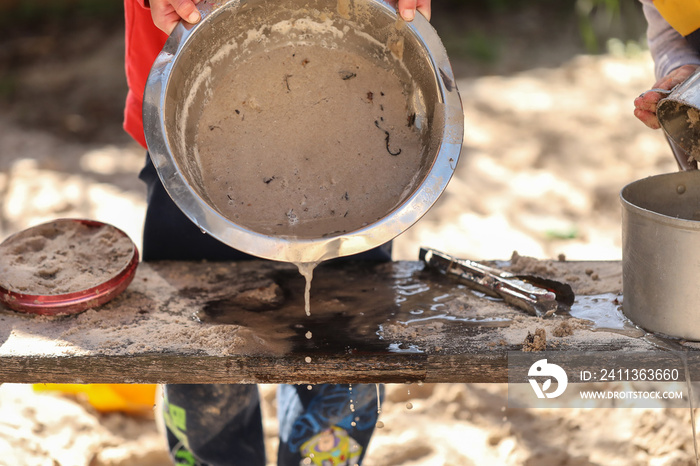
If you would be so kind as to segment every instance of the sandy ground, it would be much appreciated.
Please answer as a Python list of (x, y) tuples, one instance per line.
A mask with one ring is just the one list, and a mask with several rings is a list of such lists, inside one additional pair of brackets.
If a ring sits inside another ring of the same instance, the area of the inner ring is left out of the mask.
[[(436, 207), (414, 227), (395, 241), (395, 259), (416, 259), (420, 244), (472, 259), (507, 259), (513, 251), (545, 259), (563, 253), (570, 259), (621, 259), (619, 190), (627, 183), (652, 174), (675, 171), (676, 165), (661, 134), (647, 130), (632, 117), (632, 99), (653, 82), (651, 62), (646, 54), (611, 53), (600, 56), (573, 56), (554, 68), (533, 68), (520, 73), (458, 78), (466, 116), (464, 148), (456, 175)], [(390, 385), (383, 409), (384, 428), (374, 436), (365, 464), (369, 466), (454, 465), (642, 465), (673, 466), (694, 464), (689, 410), (667, 409), (513, 410), (506, 407), (507, 386), (501, 385)], [(96, 137), (90, 142), (76, 142), (55, 132), (20, 124), (15, 110), (7, 110), (0, 118), (0, 238), (39, 222), (59, 217), (84, 217), (106, 221), (125, 230), (138, 244), (144, 212), (144, 189), (135, 176), (143, 162), (144, 151), (123, 137)], [(152, 420), (118, 414), (100, 415), (79, 399), (33, 392), (29, 386), (7, 384), (0, 386), (0, 465), (168, 465), (164, 447)], [(268, 453), (273, 460), (276, 447), (274, 386), (262, 386)], [(119, 54), (119, 36), (100, 53), (83, 59), (95, 66)], [(68, 110), (63, 127), (77, 131), (90, 124)], [(39, 80), (39, 70), (29, 76)]]

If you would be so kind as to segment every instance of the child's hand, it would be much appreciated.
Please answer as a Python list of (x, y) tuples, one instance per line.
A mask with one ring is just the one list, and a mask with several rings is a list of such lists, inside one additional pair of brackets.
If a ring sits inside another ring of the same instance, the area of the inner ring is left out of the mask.
[[(634, 115), (648, 127), (654, 129), (661, 128), (656, 114), (657, 105), (659, 101), (663, 97), (660, 93), (652, 91), (646, 91), (634, 100)], [(651, 88), (658, 89), (670, 90), (690, 77), (698, 67), (698, 65), (684, 65), (674, 70), (667, 75), (656, 82)]]
[(154, 25), (169, 35), (181, 19), (190, 23), (194, 24), (200, 21), (201, 17), (195, 5), (202, 0), (150, 0), (150, 7)]
[(422, 13), (426, 19), (430, 20), (431, 14), (431, 0), (387, 0), (391, 5), (396, 7), (399, 14), (405, 21), (411, 21), (414, 19), (416, 10)]
[(412, 21), (414, 18), (416, 9), (424, 15), (427, 20), (430, 20), (431, 14), (431, 0), (398, 0), (398, 12), (405, 21)]

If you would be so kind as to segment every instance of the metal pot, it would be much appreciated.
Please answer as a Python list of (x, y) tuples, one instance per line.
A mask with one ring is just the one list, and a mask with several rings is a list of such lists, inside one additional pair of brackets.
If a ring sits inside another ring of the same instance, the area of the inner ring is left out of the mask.
[(654, 176), (633, 182), (621, 190), (622, 215), (623, 271), (623, 312), (633, 321), (647, 330), (685, 339), (700, 340), (700, 289), (697, 285), (697, 278), (700, 274), (700, 172), (694, 170)]
[[(149, 151), (166, 190), (183, 212), (204, 231), (232, 247), (263, 258), (291, 262), (313, 262), (362, 252), (389, 241), (410, 227), (433, 205), (444, 190), (456, 167), (463, 137), (463, 113), (452, 70), (445, 51), (435, 31), (421, 14), (411, 23), (400, 22), (392, 6), (376, 0), (290, 0), (283, 2), (260, 0), (236, 0), (216, 2), (205, 0), (198, 5), (203, 19), (196, 25), (179, 24), (155, 61), (146, 86), (143, 111), (145, 132)], [(404, 77), (412, 112), (416, 112), (416, 126), (420, 128), (423, 151), (421, 164), (417, 168), (413, 183), (396, 202), (394, 209), (375, 222), (348, 233), (315, 238), (298, 238), (260, 234), (225, 217), (215, 208), (202, 184), (200, 167), (193, 149), (201, 108), (211, 97), (211, 91), (224, 63), (242, 53), (245, 47), (255, 47), (255, 43), (245, 42), (249, 31), (254, 30), (268, 34), (267, 40), (291, 40), (285, 36), (274, 36), (267, 26), (302, 18), (321, 22), (330, 20), (337, 29), (345, 32), (341, 40), (329, 34), (314, 39), (371, 56), (391, 56), (391, 44), (402, 43), (402, 58), (384, 61), (393, 63), (397, 74)]]

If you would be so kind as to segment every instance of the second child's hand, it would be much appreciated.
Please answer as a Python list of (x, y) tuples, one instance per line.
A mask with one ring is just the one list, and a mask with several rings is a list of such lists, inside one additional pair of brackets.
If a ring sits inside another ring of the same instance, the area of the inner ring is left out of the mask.
[(658, 102), (666, 95), (655, 91), (658, 89), (668, 91), (672, 90), (675, 86), (683, 82), (695, 72), (698, 67), (697, 65), (684, 65), (669, 73), (668, 75), (660, 79), (653, 85), (651, 90), (645, 92), (635, 99), (634, 104), (634, 115), (648, 127), (654, 129), (661, 128), (656, 113)]

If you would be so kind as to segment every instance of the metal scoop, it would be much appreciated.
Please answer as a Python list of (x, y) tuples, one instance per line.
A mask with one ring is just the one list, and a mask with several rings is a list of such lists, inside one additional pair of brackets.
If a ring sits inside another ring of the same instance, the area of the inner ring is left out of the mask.
[(481, 292), (489, 296), (503, 299), (507, 303), (520, 308), (533, 315), (543, 317), (549, 316), (558, 310), (560, 306), (569, 307), (574, 303), (575, 295), (569, 285), (540, 277), (529, 275), (519, 275), (497, 269), (472, 261), (464, 259), (458, 259), (436, 250), (428, 248), (420, 248), (419, 258), (430, 268), (457, 279), (468, 287)]
[(670, 91), (662, 89), (650, 90), (666, 96), (657, 103), (657, 118), (668, 138), (675, 156), (682, 170), (697, 169), (697, 160), (700, 156), (700, 85), (700, 68), (688, 78)]

